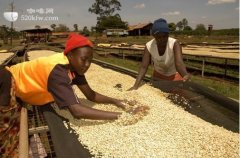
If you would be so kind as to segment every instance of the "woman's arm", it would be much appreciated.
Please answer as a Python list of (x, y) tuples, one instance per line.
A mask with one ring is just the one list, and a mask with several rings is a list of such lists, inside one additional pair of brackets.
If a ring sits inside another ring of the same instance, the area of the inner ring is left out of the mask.
[(134, 90), (139, 89), (137, 88), (141, 85), (140, 84), (146, 73), (149, 65), (150, 65), (151, 57), (151, 56), (147, 48), (145, 46), (145, 50), (144, 50), (142, 62), (139, 70), (137, 78), (134, 85), (128, 90)]
[(114, 104), (121, 108), (125, 109), (125, 107), (123, 103), (122, 104), (123, 100), (121, 100), (109, 97), (98, 93), (91, 89), (91, 87), (87, 84), (83, 84), (85, 85), (78, 85), (78, 88), (81, 90), (88, 100), (98, 103), (105, 103)]
[[(70, 111), (74, 118), (81, 119), (85, 119), (102, 120), (113, 120), (118, 119), (118, 117), (122, 114), (118, 112), (109, 112), (95, 109), (79, 104), (73, 104), (75, 105), (68, 106), (69, 111)], [(140, 113), (144, 114), (145, 116), (148, 112), (149, 108), (148, 106), (140, 106), (135, 108), (134, 108), (127, 111), (129, 113), (133, 115)]]
[(190, 76), (187, 71), (185, 65), (183, 61), (182, 50), (182, 48), (179, 42), (177, 40), (174, 44), (173, 50), (174, 52), (174, 56), (176, 69), (182, 77), (183, 77), (184, 81), (189, 79), (190, 77)]
[(103, 120), (112, 120), (117, 119), (120, 114), (121, 116), (121, 113), (115, 112), (110, 112), (94, 109), (81, 104), (76, 104), (68, 106), (68, 108), (71, 113), (75, 118), (79, 119), (83, 118), (86, 119)]
[[(73, 116), (78, 119), (83, 118), (87, 119), (106, 120), (112, 120), (117, 119), (120, 114), (121, 116), (121, 113), (117, 112), (111, 112), (94, 109), (81, 104), (76, 104), (68, 106), (68, 108)], [(83, 93), (86, 97), (88, 99), (91, 101), (99, 103), (109, 103), (117, 105), (117, 106), (122, 108), (125, 109), (125, 105), (123, 104), (124, 100), (120, 100), (113, 98), (105, 96), (96, 92), (92, 90), (88, 84), (83, 84), (85, 85), (78, 85), (79, 88)], [(143, 113), (149, 110), (150, 109), (146, 106), (142, 106), (135, 108), (130, 111), (129, 112), (133, 114), (136, 114), (140, 112), (144, 112)]]

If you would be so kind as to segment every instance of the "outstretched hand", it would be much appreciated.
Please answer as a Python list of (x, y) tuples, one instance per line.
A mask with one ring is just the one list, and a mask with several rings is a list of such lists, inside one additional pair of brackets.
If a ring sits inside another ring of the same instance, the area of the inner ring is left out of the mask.
[(121, 108), (125, 110), (129, 108), (130, 105), (130, 107), (136, 105), (137, 103), (137, 101), (124, 99), (125, 100), (116, 100), (115, 103), (116, 106)]
[[(129, 100), (123, 99), (125, 100), (116, 100), (115, 105), (125, 110), (128, 110), (125, 112), (127, 112), (134, 115), (139, 113), (143, 113), (144, 115), (148, 113), (148, 111), (150, 108), (148, 106), (142, 105), (136, 101), (134, 100)], [(134, 108), (135, 105), (139, 104), (141, 105), (139, 106)]]
[(191, 75), (189, 74), (188, 74), (183, 77), (183, 82), (190, 81), (191, 79)]
[(115, 103), (116, 106), (121, 108), (125, 110), (126, 109), (126, 105), (125, 102), (127, 101), (123, 100), (116, 100)]
[(148, 112), (150, 108), (147, 106), (138, 106), (140, 107), (132, 108), (129, 110), (127, 112), (134, 115), (139, 114), (146, 115)]

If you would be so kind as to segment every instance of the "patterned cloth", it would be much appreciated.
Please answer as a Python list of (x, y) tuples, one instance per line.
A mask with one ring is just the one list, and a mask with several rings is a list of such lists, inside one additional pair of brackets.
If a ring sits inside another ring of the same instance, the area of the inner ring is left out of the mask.
[(15, 90), (16, 88), (15, 83), (13, 77), (12, 79), (12, 84), (10, 93), (11, 95), (10, 105), (8, 106), (0, 106), (0, 157), (3, 158), (17, 158), (18, 156), (19, 135), (20, 123), (20, 115), (21, 107), (16, 100)]

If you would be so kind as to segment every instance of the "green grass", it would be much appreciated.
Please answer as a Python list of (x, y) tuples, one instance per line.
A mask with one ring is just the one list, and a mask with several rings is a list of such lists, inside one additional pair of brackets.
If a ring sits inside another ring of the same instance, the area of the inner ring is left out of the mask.
[(10, 42), (10, 40), (8, 44), (3, 44), (2, 40), (0, 43), (1, 43), (1, 47), (0, 48), (2, 50), (6, 50), (4, 49), (8, 50), (16, 46), (19, 46), (20, 44), (20, 40), (13, 40), (12, 45), (11, 47)]
[[(201, 76), (192, 76), (192, 81), (214, 90), (217, 92), (222, 94), (228, 97), (233, 98), (239, 100), (239, 85), (236, 83), (225, 81), (215, 78), (205, 78), (207, 77), (202, 78)], [(94, 58), (106, 62), (123, 67), (136, 71), (138, 71), (139, 70), (140, 62), (133, 61), (129, 60), (125, 60), (109, 56), (105, 57), (100, 56), (96, 54), (94, 54)], [(152, 75), (153, 69), (153, 68), (154, 67), (150, 66), (147, 72), (147, 75)]]
[[(130, 69), (138, 72), (140, 66), (140, 62), (133, 61), (129, 60), (125, 60), (109, 56), (105, 57), (102, 57), (96, 54), (94, 54), (94, 58), (100, 60), (116, 65)], [(147, 75), (152, 75), (153, 71), (153, 67), (151, 66), (150, 66), (147, 72)]]
[[(206, 72), (216, 74), (220, 74), (224, 75), (225, 69), (223, 68), (221, 68), (217, 66), (205, 64), (205, 68), (204, 72)], [(189, 61), (185, 61), (186, 66), (190, 68), (192, 67), (193, 68), (197, 68), (201, 70), (202, 68), (202, 63), (191, 62)], [(227, 76), (230, 76), (235, 78), (239, 78), (239, 72), (238, 70), (228, 69), (227, 72)]]
[(192, 76), (192, 80), (197, 83), (205, 86), (206, 87), (210, 88), (216, 91), (217, 92), (222, 94), (228, 97), (239, 100), (239, 85), (235, 83), (223, 81), (218, 79), (212, 78), (204, 78), (197, 76)]

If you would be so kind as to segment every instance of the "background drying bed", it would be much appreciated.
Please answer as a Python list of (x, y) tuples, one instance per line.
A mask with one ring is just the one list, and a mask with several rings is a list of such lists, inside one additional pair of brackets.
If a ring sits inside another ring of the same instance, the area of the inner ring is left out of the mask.
[(27, 56), (28, 60), (32, 60), (40, 57), (45, 57), (55, 54), (56, 53), (58, 53), (50, 50), (32, 50), (34, 51), (29, 51), (27, 52)]
[(0, 53), (0, 64), (1, 64), (7, 59), (13, 55), (15, 53), (9, 52), (5, 53)]

